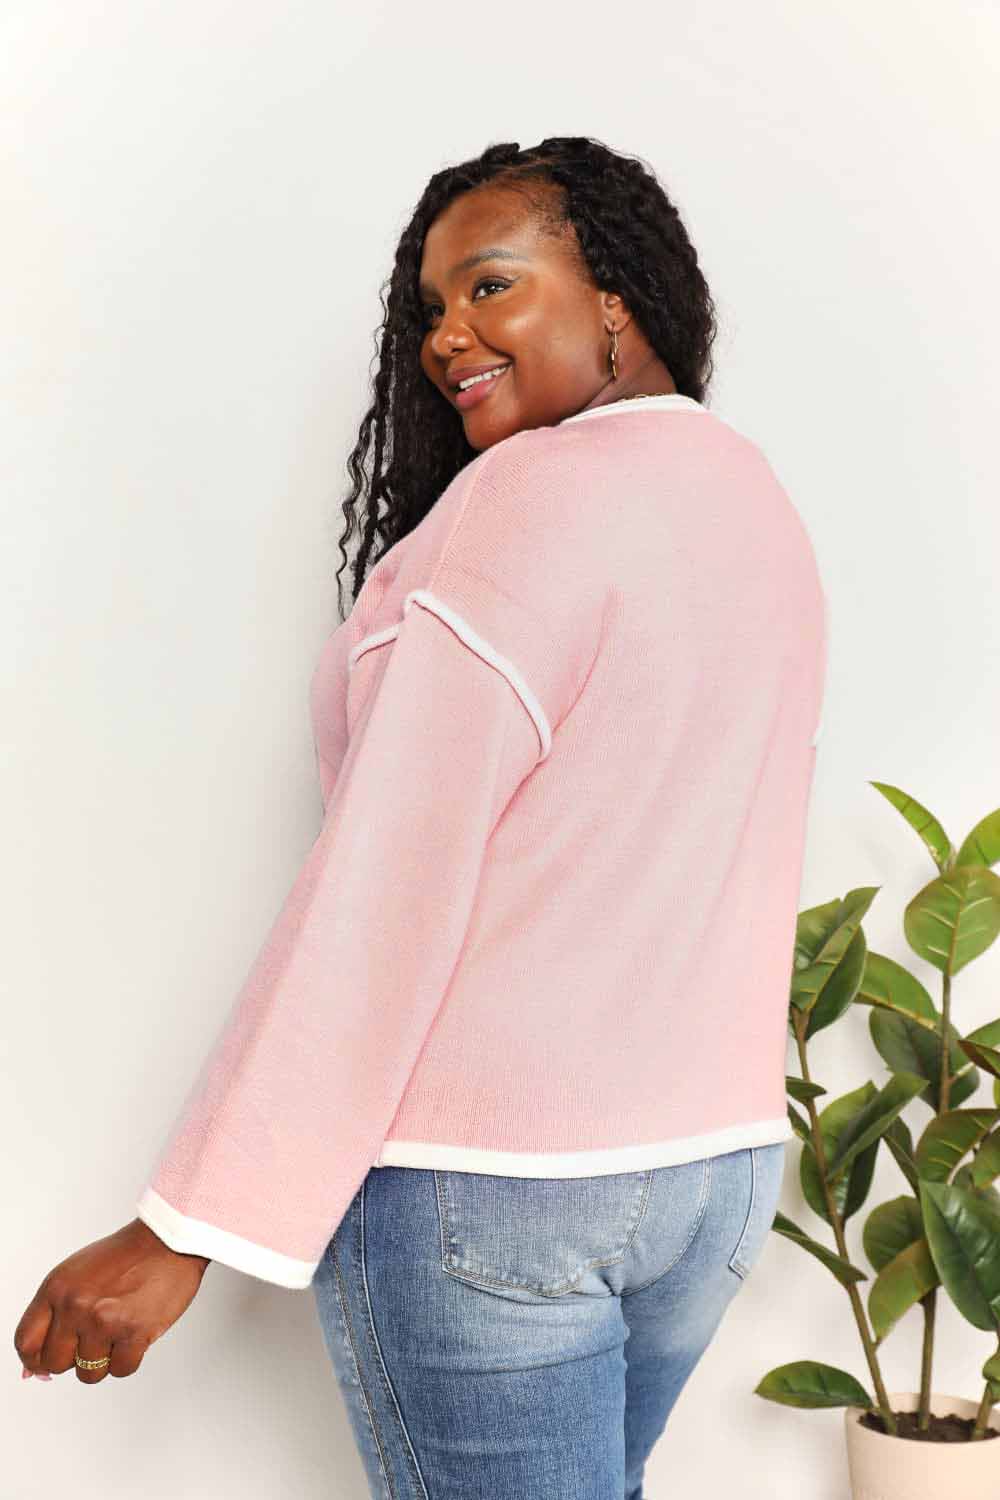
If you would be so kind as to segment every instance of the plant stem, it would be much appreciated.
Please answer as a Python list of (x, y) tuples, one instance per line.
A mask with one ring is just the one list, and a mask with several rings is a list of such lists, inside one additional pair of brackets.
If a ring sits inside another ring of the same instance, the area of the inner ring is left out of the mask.
[[(937, 1299), (935, 1286), (921, 1301), (924, 1313), (924, 1326), (919, 1403), (918, 1408), (918, 1430), (929, 1431), (930, 1408), (932, 1385), (932, 1368)], [(951, 1075), (950, 1066), (950, 1037), (951, 977), (947, 970), (942, 977), (942, 1014), (941, 1059), (937, 1116), (949, 1109)]]
[(991, 1394), (989, 1382), (984, 1387), (983, 1397), (978, 1410), (974, 1427), (970, 1436), (970, 1441), (983, 1438), (987, 1427), (991, 1408), (995, 1404)]
[(949, 1108), (950, 1090), (950, 1055), (949, 1032), (950, 1025), (951, 975), (946, 971), (943, 975), (942, 996), (942, 1048), (938, 1113), (944, 1113)]
[[(991, 1382), (987, 1380), (973, 1430), (969, 1440), (983, 1439), (989, 1420), (990, 1411), (996, 1400), (991, 1393)], [(998, 1336), (998, 1353), (1000, 1353), (1000, 1336)]]
[(920, 1299), (924, 1315), (924, 1323), (919, 1404), (918, 1409), (918, 1430), (929, 1431), (931, 1378), (934, 1344), (936, 1301), (937, 1288), (934, 1287)]
[[(878, 1406), (888, 1434), (898, 1437), (898, 1429), (885, 1388), (875, 1350), (875, 1345), (856, 1283), (851, 1281), (845, 1288), (849, 1297), (875, 1390)], [(842, 1220), (828, 1179), (825, 1150), (814, 1099), (807, 1100), (812, 1140), (829, 1217), (838, 1252), (844, 1259), (850, 1261)], [(805, 1040), (807, 1018), (793, 1007), (793, 1020), (802, 1079), (810, 1083)]]

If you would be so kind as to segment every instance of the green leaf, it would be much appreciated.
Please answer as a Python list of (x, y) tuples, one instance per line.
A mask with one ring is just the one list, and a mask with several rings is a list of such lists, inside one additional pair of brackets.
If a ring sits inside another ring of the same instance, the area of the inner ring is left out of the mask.
[[(859, 1088), (832, 1101), (818, 1114), (818, 1123), (827, 1161), (833, 1160), (838, 1152), (841, 1138), (879, 1091), (869, 1080)], [(845, 1222), (863, 1203), (870, 1189), (879, 1142), (877, 1138), (857, 1155), (846, 1170), (830, 1186), (838, 1214)], [(812, 1209), (826, 1222), (830, 1221), (815, 1153), (811, 1146), (804, 1145), (800, 1158), (800, 1182), (804, 1196)]]
[(953, 847), (938, 819), (918, 802), (893, 785), (872, 780), (871, 785), (884, 796), (903, 816), (920, 837), (940, 870), (946, 869), (953, 852)]
[(961, 846), (954, 860), (956, 865), (980, 865), (991, 866), (1000, 861), (1000, 808), (984, 817), (970, 832)]
[(872, 1408), (874, 1404), (866, 1391), (849, 1373), (832, 1366), (802, 1359), (775, 1368), (766, 1375), (755, 1389), (754, 1393), (784, 1405), (805, 1408), (848, 1406)]
[(916, 1160), (918, 1175), (924, 1179), (934, 1181), (947, 1181), (964, 1156), (982, 1142), (996, 1123), (997, 1113), (994, 1109), (951, 1109), (932, 1118), (924, 1130), (917, 1145)]
[(959, 1038), (959, 1045), (962, 1050), (970, 1059), (995, 1077), (1000, 1077), (1000, 1051), (991, 1046), (981, 1044), (970, 1037)]
[[(936, 1113), (940, 1106), (940, 1077), (942, 1044), (940, 1032), (933, 1032), (906, 1016), (873, 1007), (869, 1017), (869, 1029), (874, 1044), (889, 1068), (895, 1073), (908, 1072), (927, 1078), (930, 1087), (920, 1096)], [(949, 1107), (957, 1107), (978, 1088), (980, 1075), (959, 1045), (958, 1032), (949, 1024), (951, 1077)]]
[(1000, 1130), (994, 1129), (982, 1143), (973, 1160), (971, 1174), (972, 1182), (975, 1187), (982, 1188), (992, 1184), (1000, 1174)]
[(953, 1179), (952, 1185), (967, 1189), (977, 1197), (986, 1200), (1000, 1212), (1000, 1192), (991, 1184), (979, 1185), (975, 1182), (972, 1163), (966, 1163), (958, 1168)]
[(897, 1118), (883, 1135), (883, 1140), (898, 1164), (912, 1190), (916, 1194), (918, 1179), (911, 1133), (908, 1126), (901, 1117)]
[(809, 1236), (783, 1214), (777, 1211), (772, 1225), (772, 1229), (800, 1246), (827, 1267), (845, 1287), (852, 1283), (868, 1279), (867, 1273)]
[(820, 958), (826, 945), (831, 944), (837, 932), (843, 905), (839, 897), (818, 906), (802, 910), (797, 916), (795, 941), (793, 951), (793, 969), (790, 990), (790, 1005), (805, 1013), (814, 1005), (819, 994), (853, 935), (853, 928), (846, 936), (846, 940), (838, 946), (831, 946), (821, 963)]
[(920, 1179), (920, 1193), (926, 1236), (938, 1274), (950, 1297), (964, 1317), (977, 1328), (995, 1330), (1000, 1326), (1000, 1208), (968, 1188)]
[(905, 1073), (896, 1073), (859, 1113), (840, 1135), (835, 1159), (827, 1161), (827, 1175), (829, 1182), (835, 1180), (863, 1150), (881, 1137), (887, 1128), (913, 1098), (928, 1088), (928, 1081), (920, 1075)]
[(970, 865), (956, 868), (940, 876), (918, 891), (905, 908), (903, 925), (906, 938), (915, 952), (942, 972), (953, 976), (989, 948), (1000, 932), (1000, 876), (983, 866)]
[(811, 1140), (811, 1129), (809, 1123), (792, 1104), (787, 1104), (787, 1114), (795, 1132), (802, 1140), (807, 1142)]
[(827, 1091), (824, 1087), (811, 1081), (807, 1081), (793, 1075), (786, 1075), (786, 1090), (797, 1102), (805, 1104), (819, 1096), (824, 1095)]
[(805, 1033), (806, 1040), (811, 1039), (815, 1034), (833, 1024), (845, 1013), (852, 1003), (857, 992), (865, 967), (866, 941), (863, 931), (859, 925), (843, 957), (829, 976), (809, 1012)]
[(916, 977), (902, 965), (883, 954), (869, 950), (866, 959), (865, 970), (859, 990), (855, 997), (856, 1003), (877, 1006), (904, 1015), (933, 1032), (940, 1032), (940, 1017), (928, 992)]
[(801, 912), (797, 919), (790, 997), (790, 1005), (808, 1016), (806, 1038), (832, 1023), (850, 1006), (864, 968), (865, 943), (861, 922), (877, 891), (877, 886), (848, 892), (847, 896)]
[(995, 1104), (1000, 1105), (1000, 1020), (995, 1020), (975, 1029), (960, 1040), (959, 1044), (965, 1054), (970, 1057), (994, 1077), (993, 1090)]
[(869, 1315), (877, 1342), (881, 1342), (892, 1328), (907, 1311), (940, 1282), (926, 1239), (922, 1237), (903, 1249), (880, 1272), (870, 1290), (868, 1301)]
[(1000, 1018), (987, 1023), (967, 1034), (965, 1039), (993, 1049), (1000, 1047)]
[[(969, 1066), (952, 1072), (949, 1090), (949, 1108), (957, 1108), (977, 1092), (981, 1076), (975, 1067)], [(932, 1082), (927, 1094), (933, 1093), (937, 1102), (935, 1107), (940, 1108), (940, 1095), (939, 1086)], [(921, 1098), (926, 1099), (926, 1094)]]
[(902, 1195), (878, 1206), (869, 1214), (863, 1229), (862, 1240), (864, 1250), (875, 1271), (881, 1271), (903, 1250), (925, 1236), (919, 1202), (912, 1195)]

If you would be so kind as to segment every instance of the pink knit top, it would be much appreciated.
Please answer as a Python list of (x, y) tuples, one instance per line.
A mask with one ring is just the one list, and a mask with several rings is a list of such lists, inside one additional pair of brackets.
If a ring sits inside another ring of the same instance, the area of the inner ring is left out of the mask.
[(311, 684), (312, 721), (325, 810), (321, 827), (206, 1059), (138, 1202), (138, 1215), (174, 1250), (203, 1254), (277, 1285), (304, 1288), (370, 1167), (397, 1166), (551, 1178), (630, 1172), (792, 1138), (785, 1089), (788, 1000), (806, 827), (826, 669), (826, 598), (804, 522), (758, 446), (692, 398), (674, 395), (605, 405), (508, 437), (469, 461), (414, 530), (384, 554), (367, 577), (350, 614), (323, 645)]

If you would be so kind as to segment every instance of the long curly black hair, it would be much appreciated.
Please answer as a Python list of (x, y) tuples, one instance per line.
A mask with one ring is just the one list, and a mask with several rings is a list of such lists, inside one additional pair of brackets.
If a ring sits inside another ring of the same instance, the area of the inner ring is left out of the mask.
[(353, 600), (373, 563), (420, 522), (456, 474), (478, 453), (466, 439), (461, 417), (429, 382), (419, 360), (426, 331), (418, 284), (425, 235), (440, 212), (457, 196), (486, 184), (522, 191), (542, 227), (555, 233), (573, 225), (584, 275), (588, 272), (599, 289), (618, 292), (655, 352), (669, 368), (678, 392), (703, 402), (713, 371), (711, 348), (716, 332), (716, 310), (696, 254), (678, 212), (648, 164), (587, 136), (550, 137), (523, 151), (516, 142), (491, 145), (479, 156), (432, 175), (399, 241), (391, 276), (379, 291), (385, 318), (375, 337), (378, 366), (372, 382), (373, 400), (360, 425), (357, 443), (346, 464), (354, 485), (341, 510), (347, 523), (339, 541), (343, 561), (337, 573), (338, 606), (344, 619), (340, 575), (349, 560), (344, 544), (360, 531), (353, 567)]

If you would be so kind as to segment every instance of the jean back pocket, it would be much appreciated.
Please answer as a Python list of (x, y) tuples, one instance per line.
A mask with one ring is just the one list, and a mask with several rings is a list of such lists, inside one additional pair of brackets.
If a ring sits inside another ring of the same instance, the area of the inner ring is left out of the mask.
[(646, 1209), (652, 1170), (570, 1178), (517, 1177), (434, 1169), (439, 1216), (442, 1269), (451, 1276), (503, 1295), (554, 1297), (570, 1292), (589, 1270), (621, 1261), (628, 1252)]

